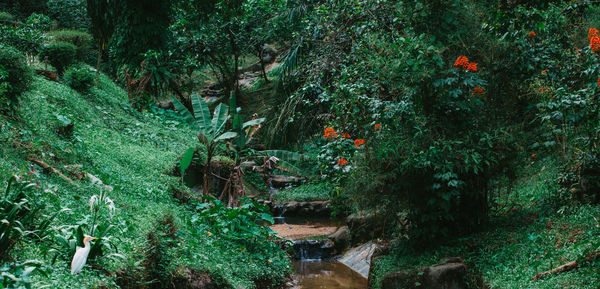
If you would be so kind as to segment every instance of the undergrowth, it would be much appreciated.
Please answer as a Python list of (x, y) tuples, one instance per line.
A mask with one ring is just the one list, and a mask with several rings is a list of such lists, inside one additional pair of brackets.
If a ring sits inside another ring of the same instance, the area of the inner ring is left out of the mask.
[[(36, 77), (31, 90), (23, 96), (17, 119), (0, 118), (0, 174), (3, 183), (11, 175), (19, 175), (39, 186), (48, 211), (55, 212), (68, 208), (51, 224), (56, 231), (62, 226), (79, 224), (89, 212), (88, 201), (92, 195), (100, 193), (101, 188), (92, 185), (85, 177), (85, 173), (92, 175), (115, 189), (110, 194), (116, 208), (113, 233), (116, 250), (122, 257), (102, 258), (91, 267), (87, 266), (80, 275), (71, 276), (67, 264), (60, 262), (52, 264), (51, 255), (47, 253), (52, 243), (18, 243), (13, 254), (18, 261), (33, 259), (41, 260), (47, 276), (39, 274), (32, 276), (36, 287), (47, 286), (51, 288), (81, 288), (116, 287), (115, 276), (103, 272), (115, 272), (140, 260), (138, 249), (146, 243), (147, 235), (155, 226), (155, 221), (172, 213), (178, 228), (178, 245), (168, 249), (171, 266), (161, 266), (170, 270), (184, 266), (200, 272), (208, 272), (223, 288), (254, 287), (253, 281), (261, 278), (282, 279), (289, 261), (283, 253), (267, 267), (262, 264), (248, 265), (249, 260), (258, 259), (254, 254), (213, 249), (215, 243), (229, 243), (217, 236), (198, 236), (187, 221), (194, 215), (191, 209), (183, 207), (173, 199), (171, 187), (180, 187), (179, 178), (170, 174), (181, 152), (189, 147), (197, 146), (196, 135), (176, 119), (164, 117), (157, 113), (136, 111), (128, 104), (127, 93), (102, 74), (99, 87), (92, 87), (84, 96), (66, 85)], [(47, 163), (73, 180), (73, 184), (32, 164), (31, 158)], [(74, 124), (71, 137), (65, 137), (59, 130), (67, 119)]]
[(487, 230), (461, 238), (447, 241), (441, 246), (431, 250), (417, 252), (403, 242), (394, 243), (390, 254), (377, 259), (373, 268), (375, 275), (374, 284), (377, 289), (384, 275), (391, 272), (402, 270), (410, 270), (435, 264), (445, 257), (458, 256), (463, 258), (471, 272), (480, 274), (486, 285), (492, 288), (596, 288), (600, 282), (600, 275), (596, 274), (600, 268), (600, 260), (589, 262), (572, 271), (551, 275), (542, 280), (534, 281), (533, 277), (538, 273), (547, 271), (569, 262), (584, 257), (594, 245), (600, 243), (600, 229), (592, 216), (600, 216), (600, 207), (588, 205), (560, 205), (556, 197), (557, 192), (556, 177), (558, 170), (554, 163), (545, 160), (528, 168), (529, 176), (520, 180), (508, 200), (511, 205), (493, 215)]

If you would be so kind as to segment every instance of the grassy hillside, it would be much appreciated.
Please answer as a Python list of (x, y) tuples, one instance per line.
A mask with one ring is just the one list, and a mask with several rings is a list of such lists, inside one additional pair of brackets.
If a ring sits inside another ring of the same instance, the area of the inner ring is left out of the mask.
[[(114, 191), (107, 193), (116, 206), (116, 214), (112, 222), (115, 227), (109, 237), (116, 248), (97, 261), (93, 270), (88, 267), (80, 275), (70, 276), (68, 261), (59, 259), (52, 263), (54, 255), (50, 249), (57, 244), (53, 237), (43, 242), (27, 242), (20, 245), (12, 255), (19, 261), (34, 259), (43, 261), (47, 277), (40, 274), (35, 275), (36, 287), (47, 285), (51, 288), (84, 288), (115, 287), (116, 272), (127, 268), (127, 273), (141, 270), (148, 232), (157, 226), (158, 220), (172, 214), (175, 218), (177, 240), (168, 251), (170, 261), (163, 270), (173, 273), (183, 266), (202, 272), (207, 272), (225, 287), (254, 287), (253, 279), (282, 279), (287, 271), (288, 259), (283, 253), (273, 256), (268, 264), (259, 263), (251, 253), (222, 250), (233, 245), (203, 230), (191, 228), (188, 222), (194, 215), (193, 211), (173, 199), (173, 188), (181, 189), (177, 177), (170, 175), (178, 159), (188, 147), (198, 146), (196, 134), (175, 119), (148, 112), (140, 113), (129, 106), (126, 93), (108, 78), (102, 75), (99, 87), (84, 95), (80, 94), (63, 84), (36, 78), (32, 89), (22, 97), (17, 119), (0, 118), (0, 173), (3, 188), (9, 176), (16, 174), (39, 185), (36, 195), (47, 205), (44, 213), (48, 215), (66, 208), (51, 224), (56, 234), (66, 227), (89, 221), (91, 216), (88, 202), (91, 196), (100, 193), (100, 189), (85, 178), (79, 180), (69, 173), (69, 166), (81, 166), (74, 172), (84, 172), (98, 177), (104, 184), (114, 187)], [(34, 159), (47, 163), (76, 181), (72, 184), (32, 163), (28, 159)], [(59, 131), (65, 118), (74, 123), (72, 136), (62, 135)]]

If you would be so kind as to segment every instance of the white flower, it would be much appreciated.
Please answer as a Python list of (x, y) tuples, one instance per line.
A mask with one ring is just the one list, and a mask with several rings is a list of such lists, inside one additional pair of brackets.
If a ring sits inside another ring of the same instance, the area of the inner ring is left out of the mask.
[(104, 200), (105, 204), (107, 204), (107, 208), (109, 209), (109, 213), (111, 218), (114, 216), (116, 209), (114, 203), (110, 198), (106, 197)]
[(94, 195), (90, 198), (89, 203), (91, 212), (92, 211), (93, 211), (96, 206), (97, 206), (99, 202), (99, 198), (98, 195)]

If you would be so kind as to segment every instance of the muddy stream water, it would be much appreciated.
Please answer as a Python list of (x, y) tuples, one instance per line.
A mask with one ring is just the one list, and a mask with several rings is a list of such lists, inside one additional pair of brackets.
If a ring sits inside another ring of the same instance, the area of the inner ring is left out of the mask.
[(340, 262), (335, 261), (313, 260), (300, 260), (293, 263), (296, 269), (296, 274), (297, 286), (293, 289), (314, 289), (318, 288), (329, 289), (339, 289), (343, 288), (348, 289), (367, 289), (367, 279)]
[[(324, 254), (314, 247), (308, 248), (299, 247), (295, 249), (299, 251), (295, 256), (297, 260), (293, 261), (293, 265), (295, 269), (294, 281), (295, 285), (292, 289), (367, 289), (367, 279), (347, 266), (339, 262), (334, 258), (321, 259)], [(279, 224), (272, 227), (281, 235), (294, 238), (311, 239), (309, 235), (327, 234), (334, 233), (341, 223), (324, 218), (298, 218), (280, 217)]]

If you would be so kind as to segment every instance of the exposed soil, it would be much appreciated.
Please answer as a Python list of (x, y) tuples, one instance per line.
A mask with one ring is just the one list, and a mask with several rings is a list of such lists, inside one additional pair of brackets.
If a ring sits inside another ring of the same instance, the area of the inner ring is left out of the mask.
[(324, 226), (316, 224), (312, 225), (311, 224), (307, 225), (283, 224), (270, 225), (271, 229), (277, 232), (280, 237), (290, 239), (298, 239), (310, 237), (320, 236), (333, 234), (339, 227), (335, 226)]

